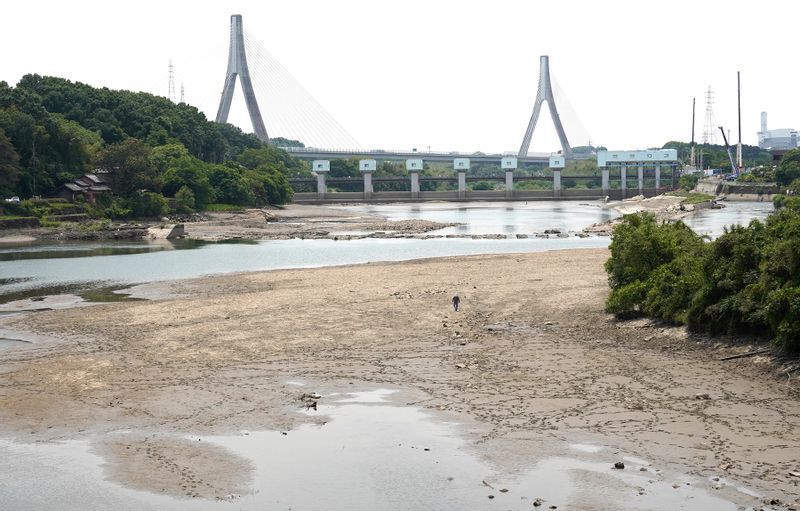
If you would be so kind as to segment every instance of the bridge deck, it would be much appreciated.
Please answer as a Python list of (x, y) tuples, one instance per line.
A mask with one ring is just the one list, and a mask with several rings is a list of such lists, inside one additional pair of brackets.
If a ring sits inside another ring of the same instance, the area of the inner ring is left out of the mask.
[[(309, 148), (281, 147), (296, 158), (307, 160), (326, 160), (348, 158), (373, 159), (387, 161), (403, 161), (409, 159), (420, 159), (427, 161), (451, 162), (456, 158), (469, 158), (471, 162), (480, 163), (495, 163), (500, 164), (503, 157), (508, 156), (518, 156), (514, 154), (497, 154), (445, 152), (390, 151), (375, 150), (369, 151), (346, 151)], [(526, 163), (545, 164), (549, 162), (549, 154), (533, 154), (526, 157), (518, 158), (520, 164)]]

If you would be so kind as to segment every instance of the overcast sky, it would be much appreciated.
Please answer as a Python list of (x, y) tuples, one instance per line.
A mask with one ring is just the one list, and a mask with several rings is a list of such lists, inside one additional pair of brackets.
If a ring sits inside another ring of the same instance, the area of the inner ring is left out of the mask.
[[(432, 0), (374, 1), (222, 1), (214, 3), (139, 0), (135, 2), (29, 0), (25, 2), (3, 2), (2, 11), (0, 79), (14, 84), (26, 73), (54, 75), (95, 85), (167, 94), (168, 60), (174, 60), (177, 87), (186, 86), (186, 100), (214, 118), (226, 70), (230, 14), (243, 14), (245, 28), (366, 148), (430, 148), (434, 150), (513, 151), (519, 147), (536, 94), (539, 55), (550, 54), (551, 73), (595, 144), (620, 149), (656, 147), (671, 139), (690, 139), (692, 96), (697, 98), (697, 140), (702, 136), (705, 106), (704, 91), (710, 84), (715, 94), (715, 125), (724, 125), (736, 140), (736, 71), (742, 71), (742, 141), (755, 145), (760, 111), (768, 111), (770, 128), (800, 127), (800, 44), (796, 28), (800, 13), (800, 1), (727, 2), (673, 0), (668, 2), (628, 1), (438, 1)], [(542, 115), (531, 150), (557, 150), (557, 139), (548, 115)], [(240, 87), (234, 99), (231, 121), (251, 132)], [(562, 112), (574, 146), (586, 137), (570, 116)], [(277, 98), (258, 98), (269, 129), (270, 103)]]

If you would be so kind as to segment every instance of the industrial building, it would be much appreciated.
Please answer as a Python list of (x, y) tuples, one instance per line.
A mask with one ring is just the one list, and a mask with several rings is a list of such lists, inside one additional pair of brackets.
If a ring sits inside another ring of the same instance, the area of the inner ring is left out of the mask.
[(798, 147), (798, 131), (794, 129), (777, 129), (769, 130), (767, 127), (767, 112), (761, 112), (761, 131), (758, 132), (758, 146), (762, 149), (774, 151), (787, 151)]

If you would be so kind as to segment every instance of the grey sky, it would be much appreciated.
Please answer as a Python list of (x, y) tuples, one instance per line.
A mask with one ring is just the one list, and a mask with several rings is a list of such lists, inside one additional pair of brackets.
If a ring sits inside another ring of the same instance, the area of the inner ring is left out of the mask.
[[(743, 141), (755, 145), (761, 110), (769, 111), (771, 128), (800, 127), (798, 40), (795, 29), (800, 9), (797, 1), (726, 2), (562, 1), (312, 1), (157, 2), (148, 0), (119, 3), (77, 0), (72, 2), (50, 1), (5, 2), (2, 8), (0, 79), (14, 84), (26, 73), (54, 74), (94, 85), (167, 94), (167, 61), (174, 60), (177, 85), (185, 84), (187, 100), (214, 118), (226, 66), (230, 14), (242, 13), (245, 26), (365, 148), (430, 147), (435, 150), (504, 151), (518, 149), (535, 98), (539, 54), (550, 54), (552, 74), (595, 143), (619, 149), (652, 147), (673, 139), (689, 140), (691, 97), (697, 97), (697, 139), (703, 134), (704, 90), (709, 84), (715, 92), (715, 124), (725, 126), (736, 139), (736, 70), (742, 71)], [(555, 150), (559, 145), (548, 116), (542, 116), (531, 150)], [(240, 89), (236, 91), (231, 121), (251, 132)], [(564, 120), (573, 144), (585, 142), (570, 118)], [(259, 98), (269, 128), (269, 98)]]

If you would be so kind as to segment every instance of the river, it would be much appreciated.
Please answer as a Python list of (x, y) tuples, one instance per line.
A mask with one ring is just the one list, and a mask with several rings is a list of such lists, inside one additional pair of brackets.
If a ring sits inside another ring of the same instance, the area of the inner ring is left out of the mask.
[[(501, 234), (507, 239), (436, 238), (432, 239), (357, 239), (345, 241), (296, 239), (252, 242), (206, 243), (188, 240), (145, 242), (42, 242), (0, 246), (0, 302), (46, 295), (80, 292), (99, 288), (116, 289), (136, 284), (235, 272), (328, 266), (461, 255), (547, 251), (559, 249), (606, 247), (609, 237), (595, 236), (580, 238), (566, 233), (573, 233), (590, 224), (605, 221), (619, 216), (615, 211), (595, 205), (565, 201), (520, 203), (439, 203), (339, 206), (355, 213), (381, 214), (391, 220), (420, 219), (461, 224), (431, 233), (437, 235)], [(754, 218), (764, 218), (773, 209), (770, 203), (728, 203), (726, 209), (699, 211), (685, 221), (699, 233), (718, 236), (728, 224), (745, 224)], [(535, 238), (532, 234), (554, 228), (566, 234)], [(114, 294), (94, 295), (92, 301), (113, 299)], [(517, 239), (516, 235), (531, 235), (525, 239)]]

